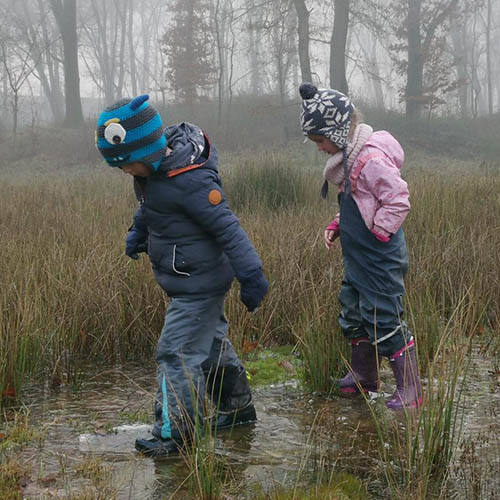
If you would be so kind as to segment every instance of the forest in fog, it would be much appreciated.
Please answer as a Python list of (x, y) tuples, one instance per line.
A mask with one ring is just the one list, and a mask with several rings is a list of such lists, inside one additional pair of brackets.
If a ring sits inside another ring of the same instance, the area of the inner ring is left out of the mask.
[(63, 124), (70, 128), (79, 127), (85, 119), (95, 116), (98, 108), (122, 97), (149, 93), (153, 101), (163, 108), (173, 103), (194, 107), (201, 102), (214, 102), (217, 124), (224, 123), (235, 102), (248, 97), (268, 97), (277, 108), (284, 108), (297, 101), (297, 88), (301, 81), (311, 81), (320, 87), (333, 87), (348, 93), (359, 103), (382, 110), (398, 111), (412, 117), (431, 118), (437, 116), (470, 118), (497, 113), (500, 101), (500, 53), (495, 48), (500, 44), (500, 2), (493, 0), (109, 0), (0, 0), (0, 108), (3, 119), (0, 125), (0, 134), (4, 135), (26, 125)]
[[(108, 500), (112, 499), (371, 500), (477, 500), (498, 498), (500, 475), (500, 0), (0, 0), (0, 487), (0, 499)], [(186, 379), (167, 396), (168, 362)], [(181, 440), (173, 439), (168, 414), (187, 426)], [(161, 286), (170, 280), (180, 287), (172, 292), (172, 302)], [(139, 456), (135, 451), (167, 454), (167, 460)], [(148, 437), (162, 414), (161, 438)]]

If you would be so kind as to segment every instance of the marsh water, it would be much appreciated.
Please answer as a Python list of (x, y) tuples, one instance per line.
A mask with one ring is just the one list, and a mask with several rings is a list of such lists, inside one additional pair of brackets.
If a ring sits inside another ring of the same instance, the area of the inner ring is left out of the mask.
[[(23, 457), (31, 462), (32, 474), (23, 494), (28, 498), (61, 497), (85, 490), (89, 485), (89, 475), (74, 472), (94, 468), (107, 471), (104, 483), (110, 488), (110, 498), (135, 499), (194, 498), (188, 479), (190, 469), (182, 458), (153, 459), (140, 456), (134, 452), (134, 438), (149, 434), (152, 402), (155, 389), (154, 366), (109, 366), (105, 369), (87, 368), (79, 388), (62, 388), (57, 391), (34, 387), (24, 400), (29, 408), (31, 424), (44, 429), (45, 437), (39, 444), (24, 449)], [(231, 494), (226, 498), (251, 498), (255, 491), (269, 491), (278, 486), (314, 483), (324, 471), (346, 471), (364, 480), (373, 498), (384, 498), (388, 495), (383, 486), (383, 474), (378, 442), (371, 410), (363, 398), (351, 399), (315, 395), (302, 391), (296, 382), (291, 382), (254, 389), (254, 400), (258, 415), (258, 423), (220, 432), (210, 440), (231, 481)], [(463, 446), (457, 453), (455, 474), (451, 482), (450, 498), (478, 498), (467, 494), (471, 474), (479, 473), (483, 491), (500, 491), (499, 470), (500, 393), (497, 382), (493, 378), (480, 354), (476, 353), (473, 358), (460, 404), (460, 413), (463, 417)], [(464, 451), (472, 443), (475, 459), (469, 464), (464, 458)], [(392, 389), (389, 371), (383, 370), (383, 389)], [(381, 399), (372, 401), (371, 405), (383, 406)], [(397, 418), (387, 412), (387, 418)]]

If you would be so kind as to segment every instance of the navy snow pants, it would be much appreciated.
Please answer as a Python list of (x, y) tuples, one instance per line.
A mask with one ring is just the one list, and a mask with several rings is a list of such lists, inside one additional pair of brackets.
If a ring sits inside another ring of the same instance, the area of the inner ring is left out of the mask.
[(156, 419), (153, 429), (153, 436), (165, 439), (170, 438), (180, 441), (191, 435), (195, 425), (202, 427), (205, 393), (209, 395), (220, 410), (229, 411), (243, 407), (251, 401), (251, 393), (244, 368), (227, 337), (228, 324), (224, 314), (224, 295), (203, 298), (179, 297), (172, 298), (158, 344), (156, 359), (158, 363), (158, 391), (155, 403), (155, 415)]

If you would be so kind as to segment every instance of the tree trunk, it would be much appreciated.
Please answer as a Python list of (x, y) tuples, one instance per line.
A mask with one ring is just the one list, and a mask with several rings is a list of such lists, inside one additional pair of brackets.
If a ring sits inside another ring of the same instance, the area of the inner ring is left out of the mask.
[(45, 59), (47, 63), (48, 77), (48, 81), (50, 89), (50, 104), (56, 123), (62, 123), (64, 118), (64, 97), (61, 86), (59, 71), (60, 64), (57, 55), (53, 55), (52, 50), (56, 51), (60, 44), (57, 44), (55, 48), (51, 50), (51, 47), (53, 43), (54, 33), (49, 34), (49, 29), (42, 0), (38, 0), (39, 10), (40, 12), (44, 47), (45, 53)]
[(224, 11), (221, 15), (221, 9), (220, 0), (217, 0), (215, 6), (214, 19), (215, 41), (219, 65), (218, 69), (217, 82), (218, 102), (217, 124), (220, 128), (222, 121), (224, 93), (225, 73), (225, 63), (224, 50), (225, 42), (224, 35), (225, 31), (223, 26), (219, 25), (221, 24), (220, 14), (224, 19)]
[(348, 87), (346, 75), (346, 66), (345, 59), (346, 45), (349, 21), (349, 0), (335, 0), (335, 6), (334, 23), (330, 45), (330, 83), (331, 87), (346, 94), (348, 93)]
[(383, 89), (381, 83), (382, 79), (380, 75), (380, 70), (377, 57), (377, 39), (371, 32), (367, 32), (366, 38), (362, 39), (358, 31), (357, 36), (358, 43), (366, 58), (368, 71), (366, 76), (373, 89), (375, 106), (379, 109), (385, 109), (384, 96)]
[(418, 118), (421, 114), (421, 99), (423, 80), (423, 62), (421, 32), (421, 4), (422, 0), (408, 0), (408, 14), (407, 21), (408, 43), (408, 56), (407, 83), (405, 92), (406, 108), (406, 113), (409, 118)]
[(0, 94), (2, 98), (2, 107), (1, 105), (2, 112), (2, 116), (6, 117), (7, 115), (8, 117), (8, 97), (9, 93), (8, 88), (8, 78), (6, 73), (2, 71), (0, 74), (1, 75), (2, 83), (2, 91)]
[(33, 60), (35, 64), (36, 72), (40, 80), (45, 95), (48, 101), (55, 124), (59, 124), (63, 122), (64, 117), (63, 98), (60, 88), (59, 82), (55, 77), (54, 66), (58, 64), (57, 60), (52, 56), (51, 49), (52, 42), (49, 36), (47, 18), (44, 11), (42, 0), (38, 0), (38, 6), (40, 18), (40, 23), (42, 34), (40, 39), (37, 31), (34, 26), (30, 8), (27, 3), (27, 0), (23, 0), (22, 4), (24, 15), (27, 21), (27, 35), (32, 41), (31, 45), (33, 49)]
[(18, 126), (19, 106), (19, 89), (13, 89), (13, 100), (12, 104), (13, 122), (13, 126), (12, 130), (13, 136), (13, 149), (15, 153), (17, 146), (17, 130)]
[[(259, 38), (259, 32), (261, 29), (263, 22), (262, 18), (263, 14), (261, 9), (253, 9), (249, 8), (247, 11), (248, 25), (250, 68), (250, 93), (255, 96), (260, 94), (262, 89), (262, 65)], [(251, 6), (252, 5), (254, 0), (252, 0)]]
[(130, 68), (130, 72), (132, 91), (133, 96), (138, 96), (137, 75), (136, 55), (133, 34), (133, 26), (134, 12), (132, 2), (131, 0), (129, 2), (129, 19), (128, 32), (129, 48)]
[(380, 75), (380, 70), (377, 58), (377, 42), (376, 38), (372, 35), (370, 35), (371, 45), (371, 51), (370, 66), (372, 73), (371, 79), (373, 84), (374, 92), (376, 100), (376, 105), (378, 109), (385, 109), (384, 94), (381, 83), (382, 79)]
[(488, 114), (491, 116), (493, 113), (493, 95), (492, 76), (491, 53), (491, 32), (492, 10), (492, 5), (491, 0), (487, 0), (487, 9), (486, 32), (486, 45), (487, 81), (488, 103)]
[(305, 4), (305, 0), (294, 0), (296, 10), (298, 19), (298, 50), (302, 81), (305, 82), (312, 82), (312, 77), (310, 60), (309, 49), (309, 17), (310, 13)]
[(80, 89), (80, 83), (78, 63), (78, 40), (76, 26), (76, 0), (49, 0), (58, 26), (61, 33), (64, 51), (63, 62), (65, 82), (65, 93), (66, 113), (64, 125), (69, 128), (77, 128), (83, 125), (84, 120), (81, 102)]
[(460, 107), (460, 115), (462, 118), (466, 118), (468, 114), (468, 90), (467, 61), (467, 49), (465, 45), (463, 37), (467, 36), (465, 30), (461, 30), (456, 19), (452, 19), (450, 31), (455, 65), (457, 69), (457, 75), (459, 83), (458, 91), (458, 95)]
[[(185, 87), (184, 92), (185, 100), (189, 107), (190, 111), (192, 110), (197, 96), (196, 86), (193, 80), (185, 73), (186, 76), (183, 78)], [(187, 38), (186, 49), (186, 63), (188, 64), (193, 62), (195, 57), (194, 44), (194, 38), (192, 35)], [(194, 26), (194, 0), (187, 0), (187, 26)]]
[[(128, 6), (132, 10), (132, 5), (127, 2), (123, 2), (121, 7), (119, 9), (117, 4), (116, 12), (118, 16), (116, 23), (118, 28), (118, 17), (120, 20), (120, 46), (118, 58), (118, 81), (116, 85), (116, 99), (121, 99), (123, 95), (123, 89), (126, 69), (125, 60), (126, 35), (127, 27), (127, 18)], [(132, 12), (130, 12), (130, 16), (132, 16)]]
[[(158, 46), (158, 40), (162, 37), (159, 33), (159, 25), (161, 24), (163, 30), (164, 19), (161, 0), (157, 0), (150, 4), (150, 11), (148, 12), (144, 8), (139, 9), (141, 22), (141, 27), (140, 31), (142, 35), (142, 58), (137, 60), (139, 63), (139, 87), (142, 93), (151, 91), (151, 76), (155, 81), (157, 73), (159, 57), (162, 53)], [(151, 62), (151, 53), (154, 55)]]

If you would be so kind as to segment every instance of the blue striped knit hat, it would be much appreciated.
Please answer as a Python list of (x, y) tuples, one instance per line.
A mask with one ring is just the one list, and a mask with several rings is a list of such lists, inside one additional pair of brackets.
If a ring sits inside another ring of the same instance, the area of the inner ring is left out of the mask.
[(96, 145), (108, 164), (113, 167), (120, 167), (135, 162), (141, 162), (151, 167), (154, 171), (158, 170), (161, 161), (165, 154), (166, 148), (166, 140), (163, 130), (162, 121), (158, 112), (148, 103), (149, 95), (142, 95), (131, 99), (123, 99), (108, 107), (100, 115), (97, 122)]

